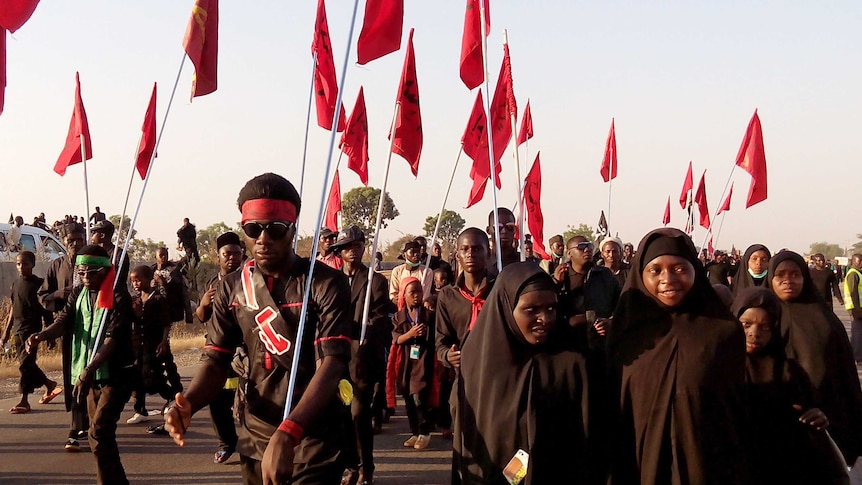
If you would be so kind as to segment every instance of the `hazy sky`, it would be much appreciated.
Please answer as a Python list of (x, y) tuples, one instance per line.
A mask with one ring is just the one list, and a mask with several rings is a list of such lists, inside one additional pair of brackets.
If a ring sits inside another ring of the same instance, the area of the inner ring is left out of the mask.
[[(755, 1), (687, 2), (491, 0), (492, 26), (488, 55), (493, 89), (502, 56), (502, 28), (508, 28), (515, 89), (521, 109), (530, 98), (536, 135), (520, 153), (531, 161), (541, 149), (545, 238), (582, 222), (593, 226), (608, 203), (608, 188), (598, 172), (612, 116), (616, 121), (620, 173), (613, 183), (610, 229), (635, 244), (646, 231), (660, 226), (667, 196), (672, 196), (672, 226), (684, 226), (684, 214), (677, 202), (688, 160), (694, 161), (695, 183), (705, 168), (710, 209), (716, 209), (749, 119), (756, 107), (762, 120), (769, 175), (769, 199), (748, 210), (743, 209), (750, 178), (742, 169), (733, 173), (734, 199), (718, 240), (719, 248), (744, 247), (753, 242), (805, 251), (811, 242), (824, 240), (846, 246), (855, 242), (859, 177), (857, 168), (862, 152), (862, 3), (854, 0), (817, 2)], [(31, 20), (8, 41), (6, 107), (0, 119), (0, 161), (5, 172), (0, 206), (29, 220), (43, 210), (50, 222), (67, 213), (84, 214), (83, 171), (77, 164), (63, 178), (51, 171), (64, 143), (73, 104), (75, 70), (80, 71), (83, 96), (92, 133), (94, 157), (88, 164), (91, 207), (98, 205), (109, 215), (121, 212), (152, 82), (159, 82), (159, 126), (183, 54), (181, 43), (193, 1), (118, 2), (114, 0), (42, 1)], [(221, 1), (218, 92), (190, 101), (191, 62), (184, 69), (137, 225), (140, 236), (172, 243), (184, 216), (201, 227), (223, 220), (232, 226), (239, 218), (235, 198), (244, 181), (264, 171), (278, 172), (299, 185), (316, 1)], [(410, 26), (417, 28), (414, 38), (425, 143), (417, 179), (403, 159), (393, 156), (388, 190), (402, 214), (382, 233), (386, 241), (420, 231), (426, 217), (438, 211), (475, 95), (459, 81), (458, 66), (465, 2), (461, 0), (406, 1), (404, 43)], [(386, 141), (405, 49), (364, 66), (355, 65), (355, 46), (364, 7), (360, 6), (343, 101), (349, 112), (360, 85), (364, 85), (369, 117), (371, 186), (381, 186), (389, 145)], [(300, 232), (312, 233), (316, 219), (329, 138), (313, 116)], [(482, 228), (493, 203), (489, 191), (483, 202), (466, 211), (471, 160), (462, 157), (448, 207)], [(327, 1), (332, 41), (340, 73), (353, 1)], [(504, 154), (500, 205), (515, 204), (516, 174), (511, 149)], [(340, 172), (343, 191), (361, 184), (345, 163)], [(136, 175), (133, 202), (142, 186)]]

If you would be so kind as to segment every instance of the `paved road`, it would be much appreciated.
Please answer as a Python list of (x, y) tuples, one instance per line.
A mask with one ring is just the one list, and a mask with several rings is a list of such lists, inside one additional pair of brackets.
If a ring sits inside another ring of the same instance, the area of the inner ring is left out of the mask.
[[(17, 398), (0, 400), (0, 484), (92, 484), (95, 479), (95, 461), (83, 439), (81, 453), (70, 453), (63, 450), (69, 419), (60, 398), (47, 405), (33, 404), (33, 411), (25, 415), (11, 415), (5, 412), (17, 402)], [(131, 482), (137, 484), (235, 484), (241, 481), (238, 456), (232, 457), (225, 465), (212, 464), (212, 456), (217, 444), (211, 425), (208, 410), (202, 410), (193, 419), (186, 446), (182, 448), (175, 446), (169, 437), (148, 435), (145, 431), (147, 424), (127, 425), (124, 420), (132, 415), (131, 403), (127, 406), (118, 430), (118, 441), (123, 462)], [(382, 485), (442, 485), (448, 483), (451, 458), (451, 442), (443, 439), (437, 434), (433, 435), (429, 448), (421, 451), (403, 448), (402, 444), (409, 434), (402, 406), (381, 434), (376, 437), (376, 460), (375, 483)], [(196, 367), (181, 368), (184, 383), (188, 383)], [(152, 407), (161, 404), (153, 398), (148, 403)], [(153, 415), (151, 422), (161, 417)]]

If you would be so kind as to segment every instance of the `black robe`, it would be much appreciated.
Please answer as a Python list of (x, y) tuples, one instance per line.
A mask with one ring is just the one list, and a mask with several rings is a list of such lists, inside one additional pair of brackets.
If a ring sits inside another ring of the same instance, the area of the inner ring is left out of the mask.
[(527, 283), (538, 278), (545, 278), (549, 288), (553, 288), (553, 280), (534, 263), (525, 262), (507, 265), (499, 275), (462, 350), (461, 371), (457, 416), (461, 421), (462, 438), (454, 443), (456, 463), (464, 484), (507, 484), (502, 471), (519, 449), (529, 452), (528, 472), (522, 484), (528, 485), (552, 483), (586, 484), (586, 431), (588, 387), (584, 360), (580, 353), (570, 350), (570, 340), (565, 334), (569, 327), (560, 321), (554, 326), (546, 343), (536, 346), (527, 343), (514, 320), (513, 313), (519, 293)]
[(793, 261), (801, 270), (804, 281), (800, 295), (791, 302), (784, 302), (780, 325), (780, 331), (787, 357), (796, 361), (805, 371), (815, 390), (815, 397), (821, 404), (821, 408), (830, 422), (829, 431), (849, 464), (855, 463), (857, 457), (862, 456), (862, 392), (850, 343), (843, 325), (834, 313), (825, 309), (822, 299), (814, 287), (807, 264), (801, 256), (791, 251), (782, 251), (771, 258), (767, 280), (771, 283), (776, 267), (783, 261)]
[(737, 266), (736, 272), (733, 278), (731, 287), (733, 296), (736, 297), (744, 289), (755, 286), (768, 286), (767, 282), (767, 278), (759, 279), (755, 279), (749, 272), (749, 260), (753, 253), (759, 250), (764, 250), (771, 258), (771, 253), (767, 247), (761, 244), (753, 244), (747, 248)]
[[(608, 336), (609, 367), (616, 401), (608, 404), (618, 412), (611, 450), (611, 481), (614, 485), (695, 484), (749, 484), (740, 435), (743, 427), (744, 414), (741, 401), (745, 364), (743, 332), (710, 285), (690, 238), (677, 229), (658, 229), (646, 235), (640, 244)], [(676, 308), (665, 307), (649, 294), (643, 282), (642, 271), (647, 261), (641, 261), (650, 245), (661, 238), (678, 238), (677, 245), (685, 248), (685, 257), (695, 268), (695, 282), (682, 303)]]
[[(814, 397), (814, 389), (804, 370), (793, 360), (786, 357), (778, 326), (781, 318), (781, 302), (768, 288), (747, 288), (734, 300), (733, 313), (738, 319), (748, 308), (761, 308), (769, 314), (773, 329), (772, 340), (759, 352), (746, 354), (746, 400), (749, 424), (747, 428), (748, 447), (754, 482), (761, 485), (811, 484), (834, 485), (849, 485), (846, 463), (826, 430), (820, 430), (799, 421), (800, 413), (819, 406)], [(794, 404), (802, 406), (803, 411), (793, 409)]]

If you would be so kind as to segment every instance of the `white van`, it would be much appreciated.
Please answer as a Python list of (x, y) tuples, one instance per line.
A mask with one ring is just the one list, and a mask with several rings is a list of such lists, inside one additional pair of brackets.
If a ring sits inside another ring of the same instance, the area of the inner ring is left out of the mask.
[[(37, 261), (51, 261), (66, 255), (66, 249), (59, 239), (43, 229), (34, 226), (26, 225), (20, 226), (21, 232), (20, 246), (25, 250), (29, 250), (36, 254)], [(2, 234), (2, 238), (0, 238), (0, 261), (14, 261), (17, 256), (17, 251), (10, 251), (7, 241), (8, 235), (11, 225), (0, 223), (0, 234)]]

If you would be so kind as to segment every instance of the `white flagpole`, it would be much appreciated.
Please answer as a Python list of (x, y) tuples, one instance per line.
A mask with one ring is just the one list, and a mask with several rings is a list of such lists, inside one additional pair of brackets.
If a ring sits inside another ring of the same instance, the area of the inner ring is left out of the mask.
[[(132, 166), (132, 171), (122, 212), (116, 232), (117, 236), (117, 242), (119, 243), (126, 213), (128, 207), (128, 203), (133, 182), (136, 169), (137, 156), (140, 150), (140, 148), (143, 142), (143, 131), (140, 138), (135, 153), (135, 162)], [(111, 263), (118, 264), (116, 257), (120, 255), (115, 252), (115, 260)]]
[(89, 221), (90, 211), (87, 165), (86, 160), (87, 160), (87, 156), (84, 133), (78, 136), (80, 137), (81, 152), (83, 168), (84, 178), (85, 196), (86, 212), (84, 216), (85, 220), (82, 222), (85, 227), (86, 232), (87, 244), (89, 244), (91, 234)]
[[(330, 176), (330, 172), (341, 109), (342, 100), (349, 58), (358, 8), (359, 0), (354, 0), (353, 14), (351, 19), (347, 42), (347, 46), (341, 72), (341, 80), (336, 100), (327, 159), (327, 163), (324, 178), (324, 188), (321, 194), (317, 220), (315, 227), (315, 234), (312, 244), (311, 256), (318, 252), (320, 228), (323, 219), (327, 194), (326, 188)], [(302, 310), (295, 343), (296, 349), (293, 356), (283, 416), (286, 420), (291, 410), (300, 356), (305, 327), (314, 271), (316, 264), (312, 257), (306, 282)]]
[[(171, 94), (153, 152), (150, 158), (148, 168), (134, 214), (129, 227), (128, 236), (124, 241), (122, 253), (118, 261), (121, 263), (126, 258), (130, 241), (141, 207), (143, 199), (152, 171), (154, 162), (160, 143), (180, 78), (186, 57), (186, 53), (183, 51), (183, 56)], [(97, 347), (104, 332), (106, 318), (108, 312), (103, 312), (95, 340)], [(113, 287), (115, 290), (119, 282), (121, 271), (116, 271)], [(96, 352), (96, 347), (94, 350), (89, 362), (91, 364)]]
[(502, 262), (498, 211), (497, 192), (497, 179), (495, 169), (495, 160), (493, 143), (491, 111), (491, 101), (489, 87), (489, 80), (487, 56), (487, 39), (486, 24), (485, 20), (488, 13), (485, 9), (485, 2), (480, 0), (480, 24), (482, 40), (482, 44), (484, 79), (484, 93), (486, 116), (486, 130), (488, 138), (490, 177), (492, 188), (494, 209), (492, 210), (493, 216), (495, 235), (495, 249), (498, 268), (498, 271), (502, 271), (503, 267)]
[[(459, 162), (460, 158), (463, 153), (463, 143), (462, 143), (455, 161), (448, 186), (438, 215), (437, 220), (431, 241), (432, 249), (436, 241), (448, 198), (453, 182)], [(429, 250), (425, 264), (427, 272), (430, 268), (431, 252)], [(425, 273), (423, 273), (423, 282), (425, 277)]]
[[(308, 140), (310, 125), (311, 110), (314, 98), (314, 77), (316, 69), (317, 59), (317, 50), (313, 54), (313, 58), (311, 74), (311, 79), (309, 93), (309, 98), (307, 111), (306, 126), (305, 130), (300, 183), (299, 193), (301, 201), (303, 193), (307, 156)], [(296, 247), (299, 235), (298, 227), (299, 221), (299, 215), (297, 218), (297, 229), (294, 236), (294, 248)]]
[[(727, 193), (729, 187), (731, 183), (732, 177), (736, 167), (735, 162), (729, 175), (723, 191), (720, 199), (717, 200), (723, 201)], [(704, 247), (708, 239), (710, 230), (708, 231), (703, 241), (702, 248)], [(712, 224), (712, 222), (717, 215), (717, 210), (715, 215), (714, 213), (710, 221), (710, 227)]]
[(378, 202), (377, 213), (374, 236), (371, 251), (370, 265), (369, 265), (362, 319), (360, 338), (360, 345), (364, 343), (368, 325), (372, 287), (376, 255), (380, 239), (380, 232), (389, 173), (395, 138), (394, 134), (395, 126), (401, 107), (400, 102), (396, 102), (395, 108), (390, 128), (390, 147), (387, 159), (383, 182), (380, 195)]
[(717, 248), (717, 242), (723, 226), (723, 224), (727, 211), (726, 211), (722, 213), (721, 217), (721, 221), (717, 232), (715, 233), (713, 241), (713, 245)]

